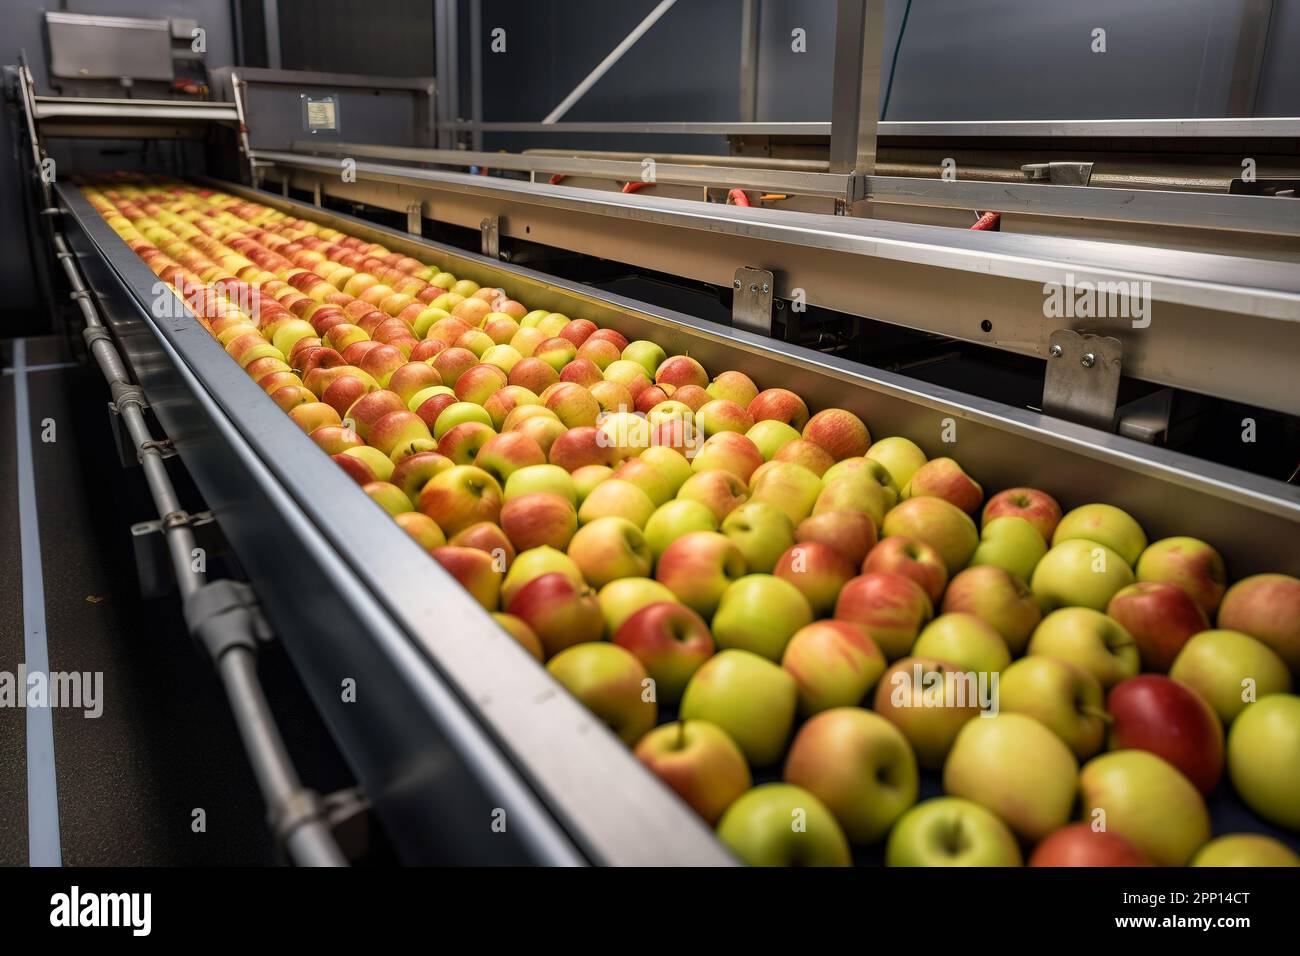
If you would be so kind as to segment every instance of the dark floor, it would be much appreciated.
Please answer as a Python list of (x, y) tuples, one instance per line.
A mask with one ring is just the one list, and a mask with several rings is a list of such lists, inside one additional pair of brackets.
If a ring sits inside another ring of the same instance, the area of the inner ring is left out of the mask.
[[(261, 802), (218, 681), (186, 635), (175, 597), (145, 602), (140, 596), (129, 529), (132, 522), (156, 517), (138, 469), (121, 469), (110, 430), (106, 387), (97, 369), (74, 366), (29, 372), (28, 379), (50, 666), (53, 671), (102, 672), (103, 715), (93, 720), (78, 710), (55, 709), (53, 723), (62, 859), (65, 865), (264, 864), (273, 860)], [(14, 375), (0, 378), (0, 655), (0, 671), (15, 672), (23, 656), (23, 616), (15, 437)], [(0, 707), (0, 865), (28, 862), (25, 710)], [(27, 339), (27, 367), (68, 361), (54, 338)], [(278, 673), (275, 683), (292, 685), (292, 676), (273, 649), (266, 669)], [(291, 725), (288, 737), (310, 738), (318, 733), (309, 716)], [(41, 442), (41, 421), (53, 418), (57, 429), (54, 443)], [(192, 821), (200, 808), (206, 816), (206, 832), (194, 832)], [(11, 342), (0, 350), (6, 370), (13, 364)], [(289, 686), (295, 707), (303, 705), (301, 689)]]

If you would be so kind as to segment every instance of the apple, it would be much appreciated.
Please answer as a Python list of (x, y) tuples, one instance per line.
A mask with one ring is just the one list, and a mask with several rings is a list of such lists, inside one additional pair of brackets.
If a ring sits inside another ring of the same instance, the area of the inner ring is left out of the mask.
[(571, 474), (577, 496), (579, 506), (595, 487), (612, 476), (612, 470), (609, 466), (592, 464), (575, 469)]
[(420, 495), (425, 485), (434, 477), (456, 466), (450, 459), (434, 451), (415, 453), (406, 457), (393, 468), (389, 481), (403, 490), (418, 509)]
[(577, 517), (572, 503), (562, 496), (547, 492), (538, 492), (517, 497), (505, 502), (499, 514), (500, 525), (517, 551), (523, 551), (542, 546), (548, 546), (562, 550), (568, 547), (577, 529)]
[(432, 437), (437, 440), (441, 440), (450, 430), (458, 425), (472, 423), (480, 424), (492, 428), (492, 423), (490, 415), (481, 405), (464, 401), (456, 401), (446, 405), (439, 414), (432, 430)]
[(412, 510), (411, 502), (404, 492), (387, 481), (371, 481), (363, 486), (363, 489), (370, 498), (390, 515), (395, 517), (401, 514)]
[(493, 476), (504, 487), (513, 471), (530, 466), (541, 466), (546, 464), (546, 456), (535, 440), (525, 434), (515, 432), (493, 435), (480, 448), (473, 463)]
[(849, 845), (833, 815), (817, 798), (804, 789), (787, 784), (769, 783), (751, 789), (735, 800), (720, 820), (717, 830), (719, 839), (745, 864), (751, 866), (786, 867), (851, 866), (852, 860)]
[(741, 438), (754, 425), (754, 421), (744, 408), (728, 400), (715, 399), (707, 403), (694, 413), (694, 422), (702, 431), (706, 439), (722, 433), (731, 432), (739, 433)]
[(669, 479), (655, 465), (642, 461), (639, 457), (624, 461), (614, 472), (611, 477), (630, 482), (645, 492), (657, 509), (672, 500), (674, 492)]
[(772, 765), (780, 759), (792, 729), (797, 705), (797, 689), (794, 679), (784, 670), (769, 660), (744, 650), (726, 648), (709, 658), (692, 676), (683, 695), (680, 711), (681, 720), (702, 719), (717, 724), (738, 744), (751, 766), (764, 767)]
[(469, 525), (481, 521), (497, 521), (502, 504), (501, 489), (494, 478), (483, 470), (470, 465), (458, 465), (434, 475), (423, 487), (418, 497), (418, 509), (434, 520), (445, 533), (452, 534)]
[(1054, 498), (1046, 493), (1033, 488), (1019, 487), (1004, 490), (993, 496), (986, 502), (982, 515), (982, 522), (984, 526), (1001, 517), (1008, 516), (1021, 518), (1029, 522), (1045, 542), (1051, 541), (1062, 514), (1061, 508)]
[(786, 782), (802, 787), (820, 799), (837, 819), (851, 843), (865, 845), (881, 839), (900, 816), (916, 802), (919, 786), (917, 764), (907, 740), (895, 726), (878, 714), (857, 707), (845, 706), (824, 711), (807, 720), (794, 739), (782, 773)]
[(523, 387), (538, 395), (552, 385), (560, 381), (559, 373), (543, 360), (534, 356), (525, 356), (513, 365), (508, 374), (508, 385)]
[(1013, 657), (1022, 653), (1031, 635), (1041, 620), (1041, 611), (1032, 592), (1025, 583), (1001, 567), (987, 565), (970, 567), (955, 576), (945, 592), (941, 609), (945, 613), (964, 612), (975, 616), (990, 625), (1001, 637)]
[(508, 573), (517, 555), (515, 549), (504, 531), (496, 523), (484, 521), (468, 526), (452, 536), (448, 543), (455, 546), (475, 548), (492, 556), (497, 567)]
[(954, 575), (968, 563), (978, 544), (978, 534), (972, 519), (959, 509), (941, 498), (919, 497), (902, 501), (886, 515), (881, 527), (884, 536), (902, 536), (916, 539), (932, 546), (943, 558), (950, 575)]
[(587, 389), (581, 385), (570, 382), (563, 382), (547, 390), (546, 396), (542, 399), (544, 406), (553, 411), (566, 428), (595, 425), (601, 412), (599, 404)]
[(579, 522), (584, 525), (603, 517), (620, 517), (634, 524), (638, 529), (643, 528), (655, 510), (654, 502), (639, 488), (630, 482), (615, 478), (609, 478), (599, 484), (586, 495), (578, 512)]
[(798, 630), (791, 638), (782, 656), (781, 665), (795, 679), (799, 692), (799, 712), (806, 716), (838, 707), (855, 706), (861, 703), (888, 667), (884, 655), (874, 641), (855, 625), (832, 620), (814, 622)]
[(395, 516), (395, 522), (425, 550), (430, 550), (447, 544), (445, 537), (434, 521), (421, 513), (416, 511), (409, 511)]
[(609, 447), (599, 436), (600, 434), (594, 426), (585, 426), (566, 430), (554, 439), (549, 451), (549, 462), (562, 468), (571, 473), (585, 466), (594, 465), (612, 466), (617, 460), (616, 449)]
[(1122, 589), (1113, 596), (1107, 606), (1106, 613), (1124, 627), (1135, 640), (1144, 669), (1163, 673), (1169, 670), (1182, 648), (1193, 635), (1209, 629), (1210, 625), (1205, 613), (1186, 590), (1172, 583), (1140, 581)]
[(938, 551), (926, 543), (904, 536), (895, 536), (882, 539), (867, 555), (861, 565), (862, 573), (885, 573), (900, 574), (913, 580), (926, 592), (932, 602), (938, 602), (948, 583), (948, 572), (946, 563)]
[(1126, 840), (1154, 864), (1160, 866), (1185, 866), (1195, 853), (1211, 836), (1210, 817), (1200, 793), (1177, 769), (1159, 757), (1144, 750), (1121, 750), (1098, 755), (1084, 765), (1078, 777), (1083, 817), (1088, 822), (1096, 821), (1108, 831)]
[(323, 425), (310, 433), (309, 437), (320, 449), (331, 456), (340, 454), (353, 448), (364, 447), (362, 441), (353, 430), (342, 425)]
[(1031, 655), (1043, 655), (1060, 658), (1082, 667), (1095, 676), (1104, 688), (1108, 689), (1123, 680), (1138, 674), (1139, 656), (1135, 642), (1121, 625), (1100, 612), (1084, 607), (1061, 608), (1047, 615), (1035, 630), (1029, 641), (1027, 653)]
[(640, 660), (655, 683), (656, 699), (670, 705), (678, 703), (691, 677), (714, 653), (714, 644), (707, 625), (691, 608), (672, 602), (662, 602), (645, 606), (624, 621), (612, 638), (613, 642), (632, 653)]
[(735, 648), (750, 651), (774, 661), (780, 660), (788, 642), (795, 632), (813, 621), (813, 612), (802, 592), (786, 580), (769, 574), (748, 574), (730, 583), (723, 593), (712, 623), (714, 639), (720, 648)]
[(674, 404), (681, 405), (688, 411), (692, 413), (696, 412), (714, 398), (708, 391), (695, 385), (685, 385), (677, 388), (673, 393), (672, 400)]
[(624, 349), (621, 356), (623, 360), (636, 363), (643, 368), (649, 379), (653, 380), (660, 365), (664, 363), (667, 358), (665, 351), (656, 343), (646, 340), (638, 340), (629, 343)]
[[(577, 587), (586, 587), (585, 579), (575, 562), (564, 552), (545, 546), (524, 551), (508, 564), (508, 570), (502, 586), (502, 603), (508, 607), (516, 594), (527, 584), (546, 573), (562, 573)], [(500, 564), (507, 564), (504, 553)]]
[(759, 449), (765, 460), (771, 460), (787, 445), (797, 440), (802, 440), (798, 431), (785, 422), (768, 419), (756, 422), (745, 434)]
[(737, 545), (745, 559), (747, 570), (753, 573), (770, 573), (783, 553), (794, 543), (793, 525), (785, 512), (775, 505), (765, 502), (749, 501), (734, 508), (722, 519), (719, 530)]
[(980, 540), (969, 562), (970, 566), (989, 565), (1001, 567), (1023, 581), (1030, 581), (1036, 567), (1048, 550), (1044, 539), (1027, 519), (1012, 515), (1003, 515), (986, 521), (981, 531)]
[(1147, 545), (1147, 538), (1141, 526), (1127, 513), (1111, 504), (1095, 503), (1081, 506), (1064, 515), (1053, 533), (1051, 541), (1053, 547), (1066, 541), (1083, 540), (1103, 545), (1117, 553), (1131, 569)]
[(479, 453), (496, 434), (490, 426), (477, 422), (464, 422), (448, 430), (438, 441), (437, 451), (460, 465), (472, 465)]
[(969, 672), (979, 674), (999, 673), (1011, 663), (1011, 656), (1003, 639), (988, 623), (970, 613), (943, 613), (927, 624), (915, 641), (911, 650), (912, 655), (948, 661)]
[(1241, 631), (1266, 644), (1284, 660), (1294, 673), (1300, 674), (1300, 579), (1282, 574), (1259, 574), (1239, 580), (1224, 594), (1216, 622), (1219, 628)]
[(973, 514), (984, 500), (981, 486), (967, 475), (956, 460), (944, 457), (930, 460), (917, 469), (903, 491), (903, 498), (920, 497), (937, 497), (947, 501), (968, 514)]
[(1160, 756), (1183, 773), (1203, 794), (1210, 795), (1221, 777), (1224, 763), (1224, 736), (1222, 726), (1216, 714), (1199, 694), (1182, 684), (1165, 676), (1146, 674), (1125, 679), (1110, 690), (1106, 706), (1112, 716), (1109, 750), (1142, 749)]
[(560, 572), (548, 572), (528, 581), (506, 602), (506, 612), (524, 621), (541, 641), (546, 657), (550, 658), (564, 650), (578, 644), (600, 640), (602, 633), (601, 615), (595, 592)]
[(488, 611), (495, 611), (498, 606), (503, 575), (495, 565), (491, 556), (477, 549), (462, 547), (442, 546), (433, 548), (430, 555), (466, 590)]
[(569, 322), (559, 332), (559, 336), (570, 341), (576, 346), (581, 346), (597, 329), (596, 324), (586, 319), (576, 319)]
[(816, 617), (826, 616), (832, 611), (843, 585), (855, 576), (855, 569), (831, 546), (817, 542), (806, 542), (792, 545), (779, 559), (772, 573), (794, 585), (804, 596)]
[(1083, 539), (1068, 539), (1052, 547), (1036, 566), (1030, 581), (1030, 585), (1042, 609), (1048, 611), (1063, 607), (1080, 607), (1101, 611), (1118, 592), (1134, 582), (1133, 572), (1118, 553), (1103, 544)]
[(1037, 720), (1058, 736), (1080, 760), (1094, 756), (1103, 746), (1109, 717), (1105, 710), (1105, 694), (1099, 682), (1090, 672), (1068, 661), (1046, 656), (1031, 656), (1014, 661), (1001, 675), (998, 691), (998, 710), (1003, 713), (1019, 713)]
[(1197, 867), (1300, 867), (1300, 856), (1280, 841), (1261, 834), (1249, 833), (1222, 835), (1205, 844), (1196, 854), (1189, 865)]
[(889, 505), (884, 488), (863, 470), (855, 473), (824, 480), (813, 507), (813, 514), (844, 511), (857, 511), (867, 514), (879, 528)]
[[(578, 566), (587, 582), (597, 590), (614, 579), (625, 577), (644, 577), (649, 575), (654, 560), (642, 530), (627, 519), (612, 516), (599, 518), (578, 529), (568, 544), (568, 554)], [(503, 526), (510, 506), (508, 502), (502, 513)]]
[(1210, 545), (1192, 537), (1171, 537), (1152, 543), (1142, 552), (1135, 567), (1136, 579), (1141, 582), (1158, 582), (1174, 584), (1186, 590), (1197, 602), (1207, 615), (1213, 615), (1218, 608), (1225, 592), (1227, 578), (1225, 565), (1221, 555)]
[[(433, 360), (433, 366), (438, 371), (444, 382), (454, 385), (459, 381), (460, 377), (478, 364), (478, 358), (472, 351), (459, 347), (450, 347), (436, 354)], [(478, 384), (482, 385), (492, 380), (492, 373), (480, 373)], [(494, 372), (500, 372), (494, 368)]]
[(702, 387), (709, 384), (708, 372), (694, 359), (684, 355), (678, 355), (665, 359), (658, 367), (654, 375), (655, 384), (667, 384), (677, 387), (692, 384)]
[(636, 746), (634, 752), (637, 758), (709, 824), (715, 825), (729, 806), (752, 786), (752, 779), (743, 755), (735, 743), (720, 727), (706, 721), (694, 720), (665, 724), (647, 733)]
[(1181, 649), (1169, 670), (1169, 677), (1193, 689), (1207, 702), (1226, 725), (1231, 724), (1248, 704), (1270, 694), (1291, 692), (1293, 681), (1284, 661), (1268, 646), (1241, 632), (1220, 629), (1203, 631), (1191, 637)]
[(286, 385), (271, 392), (270, 397), (283, 411), (287, 412), (299, 405), (316, 402), (315, 396), (305, 387), (294, 385)]
[(706, 471), (695, 474), (684, 482), (677, 494), (677, 499), (695, 501), (709, 508), (718, 522), (722, 522), (735, 509), (747, 500), (747, 492), (744, 482), (729, 471)]
[(896, 725), (911, 744), (921, 767), (934, 770), (941, 768), (956, 736), (965, 724), (979, 715), (982, 707), (977, 687), (973, 687), (969, 675), (960, 673), (955, 665), (932, 659), (909, 657), (895, 662), (876, 685), (873, 709)]
[(337, 411), (327, 404), (320, 402), (308, 402), (297, 405), (289, 411), (288, 415), (305, 433), (309, 434), (319, 428), (329, 425), (338, 425), (342, 423)]
[(546, 665), (548, 672), (628, 745), (633, 745), (654, 726), (657, 708), (653, 700), (646, 700), (643, 691), (648, 678), (645, 669), (635, 656), (621, 647), (601, 642), (575, 644), (557, 653)]
[(604, 370), (605, 379), (623, 385), (628, 391), (634, 401), (639, 395), (641, 391), (651, 387), (651, 380), (647, 375), (644, 367), (636, 362), (624, 359), (620, 359), (610, 363)]
[(675, 595), (666, 587), (653, 579), (628, 577), (611, 581), (600, 589), (598, 597), (606, 635), (611, 637), (618, 632), (623, 623), (641, 609), (651, 604), (664, 602), (679, 603)]
[(684, 484), (693, 474), (690, 462), (680, 453), (673, 449), (661, 446), (654, 446), (643, 449), (636, 461), (654, 468), (667, 482), (672, 495), (676, 495)]
[(727, 471), (746, 483), (757, 468), (764, 463), (763, 456), (754, 443), (744, 436), (733, 431), (721, 431), (706, 440), (691, 462), (693, 472), (720, 470)]
[(1062, 740), (1040, 722), (1022, 714), (1004, 712), (991, 717), (969, 720), (958, 733), (943, 768), (943, 785), (946, 793), (978, 803), (996, 814), (1022, 839), (1033, 843), (1067, 823), (1074, 802), (1079, 768), (1075, 757)]
[(795, 530), (795, 540), (801, 542), (819, 542), (833, 548), (854, 568), (862, 567), (868, 555), (877, 544), (875, 524), (869, 516), (860, 512), (825, 512), (804, 519)]
[(556, 336), (541, 341), (534, 350), (534, 356), (549, 365), (556, 373), (561, 373), (565, 366), (577, 358), (577, 347), (569, 340)]
[(786, 444), (773, 456), (772, 460), (788, 462), (801, 465), (819, 477), (823, 476), (827, 470), (834, 465), (834, 460), (829, 453), (813, 442), (801, 438)]
[(913, 442), (906, 438), (895, 436), (879, 439), (865, 451), (865, 458), (884, 466), (897, 492), (906, 487), (915, 473), (927, 460), (925, 453)]
[(659, 506), (646, 523), (644, 534), (653, 558), (657, 563), (673, 542), (690, 533), (700, 531), (709, 532), (718, 530), (718, 523), (712, 511), (697, 501), (683, 500), (673, 500)]
[[(670, 589), (683, 604), (707, 618), (711, 618), (718, 609), (724, 593), (732, 583), (746, 575), (746, 564), (740, 549), (726, 536), (715, 531), (702, 530), (688, 533), (677, 539), (666, 548), (658, 560), (655, 575), (656, 579)], [(648, 574), (648, 567), (642, 575)]]
[(890, 832), (885, 855), (886, 865), (893, 867), (1017, 867), (1023, 864), (1021, 854), (1014, 836), (1004, 823), (978, 803), (956, 797), (937, 797), (920, 803), (902, 816)]
[(458, 398), (463, 401), (472, 402), (481, 405), (493, 394), (508, 384), (508, 375), (496, 366), (484, 363), (479, 363), (462, 372), (455, 380), (453, 387)]
[(746, 410), (754, 421), (773, 420), (785, 423), (801, 432), (809, 420), (809, 411), (802, 398), (793, 392), (782, 388), (770, 388), (761, 391), (751, 400)]
[(637, 414), (629, 412), (617, 412), (598, 416), (597, 439), (611, 451), (611, 462), (619, 462), (638, 455), (651, 444), (652, 435), (647, 420)]
[(693, 384), (706, 386), (707, 394), (715, 399), (729, 400), (745, 408), (758, 395), (758, 388), (748, 376), (739, 371), (729, 370), (718, 374), (711, 383), (707, 381), (699, 383), (698, 376), (693, 380), (674, 383), (681, 385)]
[(561, 495), (576, 507), (577, 503), (577, 492), (571, 474), (556, 465), (546, 464), (537, 464), (522, 467), (512, 471), (506, 479), (503, 492), (503, 501), (508, 502), (523, 495), (537, 493), (551, 493)]
[(589, 390), (603, 412), (620, 411), (632, 411), (635, 404), (631, 394), (626, 387), (616, 382), (603, 380), (590, 386)]
[[(765, 464), (752, 475), (751, 496), (752, 500), (770, 503), (781, 509), (789, 519), (792, 527), (811, 514), (822, 490), (822, 480), (803, 466), (787, 462), (774, 461)], [(843, 510), (838, 508), (828, 507), (822, 510)]]
[(869, 572), (847, 582), (838, 597), (834, 613), (835, 619), (852, 623), (862, 628), (879, 646), (888, 660), (894, 661), (907, 654), (924, 624), (932, 617), (933, 607), (925, 591), (913, 580), (900, 574)]
[(1105, 830), (1094, 829), (1091, 823), (1078, 822), (1062, 827), (1046, 837), (1035, 847), (1027, 865), (1033, 867), (1150, 867), (1150, 862), (1135, 846), (1120, 836)]
[(1229, 732), (1227, 753), (1229, 773), (1234, 788), (1246, 803), (1265, 820), (1293, 831), (1300, 831), (1300, 697), (1278, 692), (1262, 698), (1245, 709), (1233, 723)]

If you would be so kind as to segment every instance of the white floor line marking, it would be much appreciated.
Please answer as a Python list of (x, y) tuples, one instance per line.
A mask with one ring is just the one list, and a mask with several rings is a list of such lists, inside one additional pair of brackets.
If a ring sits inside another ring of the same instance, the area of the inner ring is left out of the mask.
[[(40, 672), (48, 676), (49, 666), (43, 580), (32, 445), (25, 339), (15, 339), (13, 357), (19, 522), (23, 600), (24, 650), (28, 674)], [(57, 786), (53, 740), (52, 710), (47, 707), (26, 707), (29, 863), (33, 866), (61, 866)]]

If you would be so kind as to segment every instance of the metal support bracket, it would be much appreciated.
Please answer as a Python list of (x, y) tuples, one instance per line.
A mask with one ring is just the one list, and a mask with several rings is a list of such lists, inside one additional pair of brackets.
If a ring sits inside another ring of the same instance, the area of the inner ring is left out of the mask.
[(772, 332), (772, 318), (774, 277), (771, 271), (748, 267), (742, 267), (736, 270), (733, 287), (732, 323), (734, 327), (770, 336)]
[(1052, 161), (1054, 162), (1028, 164), (1022, 165), (1021, 170), (1030, 182), (1045, 182), (1053, 185), (1072, 186), (1089, 186), (1093, 166), (1093, 162)]
[(1045, 414), (1109, 431), (1114, 431), (1118, 393), (1122, 368), (1122, 343), (1117, 338), (1063, 329), (1052, 332), (1045, 375), (1042, 408)]
[(483, 218), (480, 223), (481, 243), (481, 251), (483, 255), (493, 259), (500, 259), (500, 234), (498, 217), (492, 216)]
[(263, 615), (252, 587), (246, 583), (227, 579), (206, 582), (189, 594), (184, 601), (183, 611), (188, 630), (214, 664), (229, 650), (239, 647), (255, 652), (259, 644), (273, 640), (274, 633)]
[(1151, 444), (1167, 440), (1173, 408), (1174, 389), (1163, 388), (1128, 403), (1117, 411), (1117, 430), (1120, 435)]
[(422, 236), (423, 222), (423, 208), (421, 202), (409, 203), (406, 208), (407, 222), (406, 228), (408, 233), (415, 236)]
[(155, 519), (136, 523), (130, 528), (141, 594), (147, 601), (165, 596), (173, 591), (175, 580), (173, 568), (164, 533), (169, 526), (184, 524), (196, 530), (205, 526), (215, 526), (215, 518), (209, 510), (197, 513), (173, 512), (164, 519)]

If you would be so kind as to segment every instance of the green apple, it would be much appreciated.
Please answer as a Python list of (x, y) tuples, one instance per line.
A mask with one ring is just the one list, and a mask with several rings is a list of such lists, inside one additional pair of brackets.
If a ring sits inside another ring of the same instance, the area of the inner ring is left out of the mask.
[(892, 867), (1014, 867), (1022, 865), (1021, 853), (1014, 836), (1004, 823), (978, 803), (955, 797), (939, 797), (922, 802), (904, 814), (890, 833), (885, 852), (885, 864)]
[(1185, 866), (1195, 853), (1211, 836), (1210, 816), (1200, 793), (1191, 782), (1169, 763), (1147, 751), (1131, 749), (1111, 752), (1095, 757), (1082, 768), (1079, 779), (1083, 819), (1127, 840), (1158, 866)]
[(1147, 544), (1147, 537), (1141, 526), (1126, 512), (1112, 505), (1101, 503), (1082, 505), (1065, 514), (1054, 531), (1051, 544), (1055, 546), (1069, 540), (1083, 540), (1103, 545), (1117, 553), (1130, 568), (1135, 565)]
[(1265, 820), (1293, 831), (1300, 831), (1300, 696), (1288, 694), (1272, 694), (1247, 707), (1234, 721), (1229, 733), (1227, 754), (1229, 774), (1234, 787), (1248, 805)]
[(545, 665), (550, 674), (590, 710), (629, 746), (635, 743), (654, 726), (657, 709), (654, 699), (647, 699), (645, 691), (649, 679), (641, 662), (629, 652), (615, 645), (599, 641), (577, 644), (559, 652)]
[(574, 584), (586, 587), (586, 583), (581, 571), (575, 562), (560, 550), (547, 546), (542, 546), (525, 551), (518, 555), (510, 565), (502, 586), (502, 604), (506, 606), (524, 585), (546, 573), (557, 572), (565, 574)]
[(1041, 620), (1041, 611), (1033, 594), (1024, 581), (1002, 567), (984, 565), (969, 567), (953, 578), (944, 593), (941, 609), (944, 613), (962, 612), (973, 614), (994, 628), (1003, 639), (1012, 656), (1022, 653), (1031, 634)]
[(887, 505), (886, 495), (882, 486), (863, 470), (850, 475), (834, 478), (827, 482), (823, 477), (822, 488), (814, 504), (812, 513), (816, 515), (831, 512), (854, 511), (867, 514), (878, 528), (883, 521)]
[(901, 536), (915, 539), (930, 545), (943, 557), (950, 575), (955, 575), (967, 565), (978, 544), (978, 534), (974, 521), (963, 511), (941, 498), (926, 496), (903, 500), (888, 512), (881, 526), (883, 536)]
[(574, 470), (571, 474), (577, 496), (577, 502), (580, 507), (592, 491), (611, 476), (613, 469), (606, 465), (593, 464), (580, 467)]
[(646, 372), (648, 377), (653, 381), (658, 368), (667, 358), (665, 351), (656, 343), (645, 340), (638, 340), (630, 343), (623, 351), (621, 356), (623, 360), (638, 363)]
[(1068, 607), (1053, 612), (1044, 618), (1029, 641), (1028, 654), (1056, 657), (1075, 664), (1091, 673), (1107, 689), (1139, 672), (1140, 661), (1136, 643), (1122, 626), (1099, 611), (1081, 607)]
[(716, 531), (718, 527), (716, 518), (711, 510), (699, 502), (690, 500), (672, 500), (658, 507), (645, 524), (644, 533), (656, 562), (675, 540), (694, 531)]
[(967, 722), (957, 735), (943, 768), (943, 787), (948, 794), (972, 800), (998, 815), (1020, 838), (1033, 843), (1068, 822), (1075, 797), (1079, 767), (1075, 757), (1062, 740), (1040, 722), (1022, 714), (1004, 712), (992, 717), (984, 716)]
[(906, 438), (894, 436), (878, 440), (867, 450), (865, 457), (881, 464), (886, 468), (896, 488), (900, 491), (910, 482), (913, 475), (927, 460), (925, 453), (913, 442)]
[(672, 591), (658, 582), (644, 577), (619, 578), (606, 584), (598, 591), (598, 598), (606, 629), (606, 635), (612, 637), (629, 617), (648, 605), (665, 601), (680, 603)]
[(866, 845), (881, 839), (899, 817), (916, 802), (919, 787), (917, 764), (907, 739), (892, 723), (874, 712), (855, 707), (839, 707), (821, 712), (804, 723), (793, 741), (784, 768), (784, 780), (810, 791), (829, 808), (852, 844)]
[(549, 464), (536, 464), (526, 466), (513, 471), (506, 480), (504, 488), (504, 500), (508, 502), (525, 494), (540, 493), (551, 493), (560, 495), (568, 500), (576, 507), (578, 503), (576, 486), (571, 475), (561, 467)]
[(1207, 615), (1213, 615), (1219, 607), (1225, 592), (1227, 576), (1223, 558), (1215, 548), (1207, 543), (1191, 537), (1171, 537), (1154, 542), (1143, 551), (1135, 566), (1137, 581), (1170, 583), (1180, 586), (1192, 596)]
[(998, 698), (999, 708), (1002, 713), (1019, 713), (1036, 719), (1062, 739), (1079, 760), (1085, 760), (1100, 751), (1105, 741), (1108, 719), (1105, 709), (1105, 694), (1099, 682), (1090, 672), (1065, 660), (1046, 656), (1029, 656), (1013, 662), (1001, 675)]
[(811, 514), (822, 488), (822, 479), (804, 466), (788, 462), (773, 461), (765, 464), (755, 471), (751, 479), (751, 500), (772, 504), (784, 512), (789, 519), (792, 527)]
[(598, 485), (584, 497), (578, 512), (579, 523), (584, 525), (602, 517), (622, 517), (642, 529), (655, 510), (655, 505), (647, 494), (631, 482), (611, 477)]
[(886, 511), (896, 505), (900, 497), (900, 488), (895, 484), (891, 475), (884, 465), (877, 461), (864, 457), (853, 457), (844, 459), (832, 465), (822, 475), (823, 485), (841, 478), (856, 476), (870, 478), (883, 489)]
[(440, 440), (450, 430), (457, 425), (469, 422), (476, 422), (491, 427), (492, 421), (489, 413), (480, 405), (473, 402), (461, 402), (451, 403), (438, 416), (432, 430), (433, 438)]
[(1009, 515), (1004, 515), (993, 519), (985, 524), (981, 532), (980, 542), (970, 561), (970, 566), (993, 565), (1003, 568), (1025, 582), (1031, 580), (1034, 569), (1048, 550), (1045, 542), (1035, 527), (1026, 519)]
[(750, 572), (770, 573), (783, 553), (794, 544), (794, 526), (785, 512), (769, 502), (749, 501), (732, 510), (722, 521), (719, 530), (739, 547)]
[(908, 657), (895, 662), (877, 683), (873, 709), (897, 725), (912, 746), (920, 767), (939, 770), (962, 726), (979, 715), (983, 707), (977, 685), (953, 665), (939, 660)]
[(741, 861), (750, 866), (787, 867), (850, 866), (852, 862), (848, 843), (833, 815), (815, 796), (801, 788), (786, 784), (770, 783), (752, 789), (737, 799), (729, 808), (718, 825), (718, 837)]
[(635, 756), (711, 825), (715, 825), (726, 809), (753, 785), (751, 775), (740, 748), (720, 727), (707, 721), (693, 720), (664, 724), (647, 733), (635, 747)]
[(946, 613), (940, 615), (923, 628), (910, 652), (915, 656), (946, 660), (964, 670), (975, 673), (999, 673), (1011, 663), (1011, 656), (1003, 639), (991, 626), (976, 616), (966, 613)]
[(1190, 865), (1197, 867), (1300, 867), (1300, 856), (1280, 841), (1261, 834), (1249, 833), (1221, 835), (1207, 843), (1197, 852)]
[(720, 651), (702, 665), (692, 677), (682, 698), (680, 716), (683, 720), (700, 719), (717, 724), (734, 739), (753, 767), (771, 766), (780, 759), (792, 729), (797, 705), (797, 688), (793, 677), (772, 662), (747, 651), (730, 649)]
[(800, 432), (785, 422), (770, 419), (756, 422), (745, 434), (757, 446), (765, 461), (770, 461), (784, 446), (802, 437)]
[(618, 578), (648, 576), (654, 560), (642, 530), (624, 518), (604, 517), (595, 520), (583, 526), (574, 533), (567, 547), (567, 554), (578, 566), (588, 583), (594, 588), (600, 588)]
[(719, 649), (735, 648), (749, 651), (779, 662), (787, 644), (795, 632), (813, 621), (813, 614), (807, 600), (799, 589), (784, 579), (769, 574), (749, 574), (731, 582), (724, 591), (712, 620), (713, 635)]
[(1036, 566), (1029, 584), (1044, 612), (1063, 607), (1082, 607), (1102, 611), (1117, 592), (1134, 582), (1134, 575), (1130, 567), (1118, 553), (1103, 544), (1083, 539), (1068, 539), (1052, 547)]
[(693, 473), (690, 462), (679, 452), (672, 448), (660, 445), (655, 445), (643, 450), (638, 457), (639, 461), (655, 468), (668, 483), (671, 495), (675, 496), (685, 482)]
[(1192, 636), (1180, 650), (1169, 671), (1170, 677), (1190, 687), (1202, 696), (1226, 725), (1231, 724), (1249, 703), (1270, 694), (1291, 692), (1292, 678), (1284, 662), (1271, 648), (1247, 635), (1236, 631), (1219, 629), (1203, 631)]

